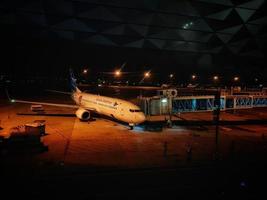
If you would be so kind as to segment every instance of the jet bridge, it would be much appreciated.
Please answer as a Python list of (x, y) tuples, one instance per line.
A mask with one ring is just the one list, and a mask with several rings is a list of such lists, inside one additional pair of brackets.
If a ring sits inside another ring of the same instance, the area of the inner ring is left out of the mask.
[[(205, 95), (183, 96), (176, 96), (178, 92), (160, 92), (161, 95), (150, 97), (139, 97), (139, 105), (144, 113), (149, 116), (150, 115), (157, 115), (178, 114), (184, 112), (204, 112), (211, 111), (215, 110), (215, 95)], [(267, 107), (267, 95), (229, 95), (225, 94), (220, 97), (220, 110), (225, 111), (225, 110), (240, 109), (245, 109), (257, 107)]]

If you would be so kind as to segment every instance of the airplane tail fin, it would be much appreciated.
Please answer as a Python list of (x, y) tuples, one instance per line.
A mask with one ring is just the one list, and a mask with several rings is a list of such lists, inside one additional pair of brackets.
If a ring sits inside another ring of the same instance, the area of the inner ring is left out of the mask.
[(72, 93), (77, 92), (81, 92), (77, 86), (76, 79), (75, 77), (72, 69), (69, 70), (70, 74), (70, 88)]

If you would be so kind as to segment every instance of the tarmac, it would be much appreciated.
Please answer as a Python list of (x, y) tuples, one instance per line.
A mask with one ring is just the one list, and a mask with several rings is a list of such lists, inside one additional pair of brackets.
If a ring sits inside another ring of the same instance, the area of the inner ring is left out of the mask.
[[(44, 120), (46, 125), (46, 135), (41, 138), (44, 145), (48, 146), (48, 151), (31, 157), (38, 163), (64, 163), (64, 165), (89, 166), (96, 166), (118, 168), (134, 168), (182, 166), (188, 164), (188, 148), (191, 147), (190, 163), (197, 163), (212, 161), (216, 149), (215, 136), (215, 125), (205, 125), (204, 121), (212, 121), (212, 113), (182, 113), (175, 121), (190, 121), (192, 125), (186, 126), (173, 125), (171, 128), (164, 126), (158, 129), (154, 126), (149, 128), (150, 124), (137, 126), (131, 131), (127, 125), (107, 119), (98, 116), (88, 122), (82, 122), (72, 114), (76, 111), (75, 110), (50, 107), (45, 105), (45, 116), (37, 115), (30, 111), (30, 105), (16, 104), (12, 104), (1, 108), (0, 118), (2, 130), (0, 130), (0, 136), (8, 138), (12, 127), (20, 126), (35, 120)], [(228, 113), (222, 112), (221, 116), (221, 120), (225, 120), (232, 121), (234, 125), (221, 125), (219, 128), (219, 150), (222, 157), (227, 157), (227, 154), (233, 141), (238, 142), (238, 153), (242, 154), (250, 150), (255, 153), (255, 148), (249, 149), (250, 144), (253, 146), (255, 142), (265, 142), (265, 136), (267, 136), (267, 124), (234, 124), (235, 120), (239, 122), (258, 119), (267, 120), (267, 109), (255, 109), (253, 110), (242, 110), (235, 113)], [(158, 121), (169, 117), (168, 116), (155, 117)], [(150, 122), (154, 117), (150, 117)], [(58, 112), (61, 116), (56, 115)], [(192, 122), (199, 122), (195, 124)]]
[(13, 152), (1, 149), (0, 160), (0, 167), (4, 184), (3, 191), (10, 197), (14, 194), (41, 199), (56, 198), (70, 198), (81, 199), (110, 198), (135, 199), (146, 196), (152, 198), (159, 197), (171, 199), (173, 196), (177, 198), (209, 197), (222, 199), (233, 197), (245, 199), (259, 197), (264, 194), (266, 176), (267, 134), (267, 108), (244, 110), (240, 110), (233, 113), (222, 112), (220, 118), (227, 123), (219, 125), (218, 142), (216, 146), (215, 124), (211, 121), (213, 117), (211, 112), (203, 113), (182, 113), (174, 118), (176, 123), (169, 129), (165, 124), (165, 120), (169, 116), (151, 117), (148, 123), (138, 126), (132, 131), (127, 125), (97, 116), (88, 122), (82, 122), (74, 116), (75, 110), (44, 106), (46, 115), (36, 115), (29, 110), (31, 105), (0, 103), (0, 128), (0, 136), (8, 138), (11, 128), (38, 120), (45, 120), (46, 128), (46, 134), (40, 137), (42, 144), (48, 148), (44, 151)]

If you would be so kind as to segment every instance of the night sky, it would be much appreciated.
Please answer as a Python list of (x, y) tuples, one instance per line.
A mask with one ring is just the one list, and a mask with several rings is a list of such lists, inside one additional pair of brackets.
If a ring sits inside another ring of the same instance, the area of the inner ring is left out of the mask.
[(267, 2), (263, 0), (244, 1), (240, 0), (220, 0), (216, 1), (204, 0), (192, 1), (180, 0), (138, 0), (134, 1), (126, 0), (94, 0), (26, 1), (13, 0), (0, 2), (1, 45), (2, 49), (1, 73), (13, 76), (39, 76), (64, 77), (70, 66), (78, 72), (85, 67), (89, 69), (91, 77), (99, 77), (103, 76), (102, 72), (112, 71), (126, 62), (124, 70), (131, 73), (127, 75), (127, 79), (134, 79), (147, 70), (151, 70), (157, 80), (167, 79), (169, 73), (174, 73), (177, 80), (183, 81), (189, 79), (190, 75), (194, 73), (198, 74), (202, 81), (207, 81), (212, 75), (217, 74), (222, 77), (225, 81), (230, 80), (233, 76), (238, 75), (244, 80), (251, 81), (257, 78), (263, 82), (267, 79), (267, 68), (266, 64), (267, 40)]

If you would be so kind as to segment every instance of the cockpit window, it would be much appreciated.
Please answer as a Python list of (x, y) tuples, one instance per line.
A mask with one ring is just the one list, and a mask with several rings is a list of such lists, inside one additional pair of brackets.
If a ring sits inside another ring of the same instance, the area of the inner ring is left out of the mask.
[(129, 109), (130, 112), (141, 112), (141, 110), (135, 109), (137, 110), (133, 109)]

